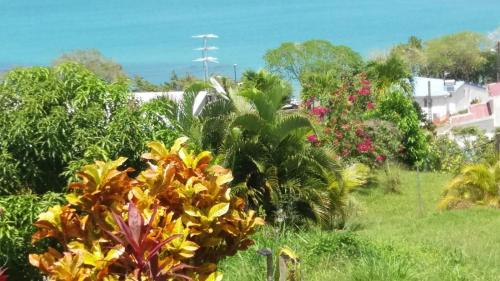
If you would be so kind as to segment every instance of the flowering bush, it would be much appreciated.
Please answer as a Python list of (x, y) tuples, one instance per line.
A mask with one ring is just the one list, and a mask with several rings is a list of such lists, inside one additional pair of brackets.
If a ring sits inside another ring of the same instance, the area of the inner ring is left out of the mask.
[(232, 180), (231, 172), (219, 166), (209, 166), (212, 157), (208, 151), (195, 155), (184, 146), (187, 138), (177, 139), (171, 150), (157, 142), (149, 143), (150, 152), (143, 155), (150, 167), (135, 178), (128, 177), (132, 169), (118, 170), (126, 159), (122, 158), (109, 162), (98, 162), (87, 166), (78, 174), (82, 181), (70, 185), (67, 206), (56, 205), (40, 215), (35, 225), (39, 229), (32, 237), (33, 243), (49, 237), (60, 243), (56, 248), (49, 247), (45, 253), (29, 255), (30, 263), (38, 268), (54, 281), (121, 280), (221, 280), (222, 276), (217, 271), (217, 262), (227, 256), (248, 248), (254, 242), (248, 238), (263, 221), (252, 211), (246, 211), (243, 199), (230, 196), (230, 189), (227, 184)]
[(371, 83), (366, 79), (365, 75), (359, 75), (352, 81), (347, 81), (340, 87), (332, 87), (330, 96), (326, 99), (323, 97), (321, 102), (326, 107), (320, 106), (312, 107), (314, 99), (310, 98), (306, 104), (309, 108), (310, 114), (319, 126), (323, 128), (318, 136), (312, 135), (308, 137), (308, 141), (315, 145), (331, 145), (337, 153), (340, 158), (349, 162), (352, 160), (359, 161), (372, 165), (380, 164), (393, 155), (399, 149), (400, 139), (400, 134), (398, 130), (388, 122), (383, 122), (378, 120), (368, 119), (370, 112), (376, 109), (376, 103), (372, 93)]

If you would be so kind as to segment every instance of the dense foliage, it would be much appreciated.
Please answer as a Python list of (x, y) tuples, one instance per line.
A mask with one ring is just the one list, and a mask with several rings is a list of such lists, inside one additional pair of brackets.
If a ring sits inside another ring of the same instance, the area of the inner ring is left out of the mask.
[(403, 90), (400, 86), (394, 85), (381, 94), (376, 107), (373, 116), (379, 119), (391, 122), (398, 128), (402, 135), (402, 143), (403, 149), (398, 157), (401, 160), (410, 165), (422, 163), (426, 156), (428, 151), (428, 147), (427, 138), (424, 131), (421, 127), (421, 121), (413, 103), (412, 97)]
[(57, 66), (69, 62), (71, 62), (80, 64), (91, 71), (95, 74), (100, 78), (110, 83), (119, 81), (127, 79), (127, 76), (121, 65), (111, 59), (105, 57), (96, 49), (89, 49), (85, 50), (75, 50), (68, 53), (63, 54), (55, 60), (54, 59), (53, 65)]
[(207, 105), (199, 115), (193, 117), (192, 108), (194, 97), (193, 93), (188, 93), (182, 103), (171, 111), (170, 120), (175, 120), (172, 125), (183, 134), (193, 139), (196, 146), (213, 151), (218, 156), (216, 160), (224, 166), (232, 169), (234, 173), (233, 189), (235, 193), (244, 197), (250, 206), (265, 213), (268, 222), (281, 224), (304, 225), (311, 221), (320, 223), (325, 226), (341, 225), (346, 217), (345, 209), (348, 199), (349, 188), (342, 184), (343, 180), (339, 172), (341, 168), (328, 150), (318, 148), (307, 141), (307, 137), (314, 129), (309, 119), (299, 112), (289, 112), (280, 110), (290, 93), (289, 86), (275, 75), (261, 71), (257, 73), (248, 72), (237, 90), (232, 90), (226, 98), (221, 98)]
[(0, 192), (5, 193), (19, 192), (21, 188), (27, 188), (39, 193), (49, 190), (60, 191), (76, 168), (95, 159), (108, 159), (123, 155), (129, 158), (128, 165), (140, 166), (139, 156), (144, 147), (146, 139), (156, 137), (167, 138), (169, 129), (165, 126), (158, 132), (157, 120), (152, 120), (162, 112), (153, 112), (162, 108), (149, 104), (145, 114), (129, 92), (127, 82), (107, 83), (82, 66), (72, 63), (65, 63), (52, 68), (40, 67), (14, 69), (7, 73), (0, 87), (0, 114), (1, 140), (0, 145), (1, 181)]
[(455, 173), (459, 172), (463, 165), (478, 163), (495, 163), (497, 159), (497, 155), (495, 151), (494, 141), (485, 135), (485, 133), (481, 128), (474, 127), (453, 128), (451, 137), (447, 135), (437, 137), (431, 140), (429, 144), (430, 150), (426, 160), (427, 168), (435, 170), (450, 172)]
[(463, 80), (470, 82), (491, 82), (496, 80), (496, 71), (495, 64), (497, 55), (491, 50), (497, 42), (494, 36), (488, 38), (482, 34), (471, 32), (461, 32), (443, 36), (424, 42), (413, 36), (409, 39), (407, 43), (396, 45), (391, 51), (391, 56), (397, 56), (403, 58), (413, 73), (423, 76), (445, 78)]
[[(376, 109), (376, 98), (373, 92), (371, 82), (367, 80), (363, 74), (351, 80), (346, 80), (339, 88), (334, 80), (325, 84), (328, 94), (318, 96), (321, 105), (316, 105), (316, 98), (309, 98), (306, 102), (306, 107), (309, 107), (309, 112), (321, 128), (316, 135), (311, 135), (308, 140), (315, 145), (331, 147), (340, 159), (347, 163), (352, 162), (362, 162), (371, 165), (379, 164), (388, 158), (393, 158), (400, 149), (401, 139), (397, 128), (391, 123), (378, 119), (372, 118)], [(392, 138), (387, 138), (390, 131)]]
[(70, 184), (70, 192), (66, 197), (69, 203), (63, 206), (56, 205), (40, 215), (35, 225), (39, 229), (33, 236), (33, 243), (51, 237), (58, 241), (58, 247), (50, 247), (43, 254), (30, 254), (30, 262), (55, 281), (82, 280), (156, 280), (206, 280), (215, 281), (223, 278), (216, 272), (218, 261), (248, 247), (253, 243), (249, 236), (262, 221), (255, 216), (255, 212), (246, 210), (243, 200), (233, 196), (227, 184), (233, 179), (230, 171), (219, 166), (209, 166), (212, 157), (208, 151), (196, 155), (185, 147), (186, 138), (179, 138), (170, 150), (158, 142), (149, 143), (150, 151), (142, 156), (149, 161), (149, 168), (134, 179), (129, 176), (131, 169), (118, 170), (125, 161), (123, 157), (115, 161), (101, 162), (85, 166), (79, 175), (82, 181)]
[(286, 42), (281, 44), (278, 48), (269, 50), (265, 54), (264, 59), (266, 62), (266, 67), (273, 72), (278, 73), (284, 77), (298, 81), (302, 83), (304, 78), (311, 73), (320, 73), (330, 71), (338, 75), (346, 73), (356, 73), (363, 64), (361, 56), (350, 48), (346, 46), (335, 45), (328, 41), (322, 40), (311, 40), (300, 43)]
[(10, 281), (36, 281), (42, 278), (36, 269), (29, 265), (28, 260), (28, 254), (35, 250), (40, 249), (43, 245), (35, 247), (31, 245), (31, 236), (35, 229), (32, 224), (36, 221), (38, 214), (45, 211), (52, 205), (61, 203), (65, 200), (60, 194), (50, 193), (39, 196), (30, 194), (22, 195), (16, 195), (0, 197), (0, 265), (7, 265)]

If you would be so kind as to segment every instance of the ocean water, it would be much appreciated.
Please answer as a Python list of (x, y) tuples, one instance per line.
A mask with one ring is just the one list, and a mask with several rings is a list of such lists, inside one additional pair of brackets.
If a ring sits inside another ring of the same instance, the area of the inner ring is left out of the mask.
[(189, 73), (201, 76), (201, 65), (191, 61), (201, 54), (192, 49), (199, 46), (201, 42), (190, 37), (201, 33), (215, 33), (221, 37), (210, 42), (220, 49), (210, 54), (219, 58), (220, 64), (210, 66), (211, 72), (233, 75), (233, 64), (237, 64), (238, 73), (247, 68), (259, 68), (265, 66), (262, 58), (266, 50), (278, 46), (283, 41), (300, 41), (319, 38), (329, 40), (335, 43), (348, 45), (365, 56), (388, 48), (396, 43), (405, 41), (411, 34), (426, 39), (449, 33), (466, 30), (482, 32), (489, 32), (500, 26), (500, 0), (291, 0), (197, 0), (19, 0), (0, 0), (0, 70), (21, 65), (46, 65), (62, 53), (75, 49), (95, 48), (123, 65), (128, 73), (141, 75), (155, 82), (167, 80), (174, 69), (179, 74)]

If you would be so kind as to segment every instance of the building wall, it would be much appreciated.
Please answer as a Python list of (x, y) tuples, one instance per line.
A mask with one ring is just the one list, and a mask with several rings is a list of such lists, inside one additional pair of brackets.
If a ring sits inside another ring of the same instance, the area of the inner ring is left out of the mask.
[[(455, 104), (450, 104), (449, 102), (449, 98), (444, 96), (440, 96), (438, 97), (432, 97), (432, 114), (434, 119), (438, 118), (438, 119), (443, 117), (447, 115), (448, 111), (455, 108)], [(429, 110), (428, 105), (425, 101), (428, 97), (416, 97), (415, 99), (425, 114), (428, 114)]]
[[(483, 103), (487, 102), (490, 98), (486, 89), (481, 88), (469, 85), (464, 85), (449, 96), (436, 96), (432, 97), (432, 113), (435, 119), (440, 119), (450, 114), (452, 115), (468, 110), (471, 103), (474, 99), (478, 99), (479, 103)], [(424, 112), (428, 113), (428, 108), (425, 101), (428, 98), (426, 97), (419, 96), (414, 98), (420, 106)]]
[(454, 114), (464, 110), (467, 110), (473, 100), (477, 100), (481, 103), (485, 103), (489, 100), (489, 96), (487, 91), (485, 89), (469, 85), (465, 85), (460, 87), (456, 92), (452, 94), (450, 98), (450, 103), (455, 103), (455, 110), (450, 112), (450, 114)]
[(472, 127), (477, 127), (485, 131), (485, 132), (489, 137), (495, 130), (495, 118), (491, 117), (492, 118), (487, 118), (480, 120), (474, 121), (453, 126), (453, 127), (457, 128)]

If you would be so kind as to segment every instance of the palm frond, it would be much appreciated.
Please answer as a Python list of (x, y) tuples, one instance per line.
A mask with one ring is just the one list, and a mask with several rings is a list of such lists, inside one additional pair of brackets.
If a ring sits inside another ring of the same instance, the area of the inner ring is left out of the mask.
[(251, 114), (246, 114), (240, 115), (235, 118), (234, 119), (231, 125), (231, 127), (241, 127), (246, 130), (253, 133), (257, 133), (267, 126), (266, 122), (263, 121), (258, 115), (249, 113)]
[(312, 125), (308, 118), (295, 114), (291, 115), (285, 116), (280, 120), (278, 120), (275, 126), (274, 132), (277, 138), (280, 142), (289, 135), (294, 133), (298, 130), (304, 128), (312, 129)]
[(352, 191), (352, 190), (363, 186), (367, 183), (369, 176), (370, 172), (370, 168), (366, 165), (359, 163), (350, 165), (342, 170), (342, 176), (343, 184), (344, 188), (348, 191)]

